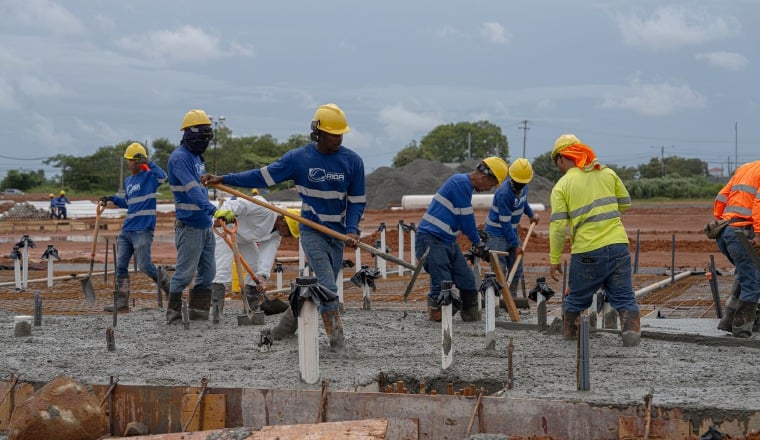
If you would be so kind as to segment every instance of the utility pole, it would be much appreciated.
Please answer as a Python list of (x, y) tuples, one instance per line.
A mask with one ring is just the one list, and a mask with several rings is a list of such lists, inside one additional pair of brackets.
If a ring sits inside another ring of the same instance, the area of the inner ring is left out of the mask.
[(735, 122), (735, 168), (738, 168), (738, 122)]
[(664, 177), (664, 146), (661, 146), (661, 177)]
[(523, 130), (523, 146), (522, 155), (521, 157), (525, 158), (526, 156), (526, 140), (527, 130), (530, 130), (527, 126), (528, 121), (524, 119), (521, 123), (523, 124), (521, 128), (520, 126), (519, 129)]

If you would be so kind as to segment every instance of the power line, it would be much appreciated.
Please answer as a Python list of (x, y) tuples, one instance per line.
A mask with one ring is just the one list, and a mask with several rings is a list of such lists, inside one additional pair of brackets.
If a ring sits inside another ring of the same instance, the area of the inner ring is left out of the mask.
[(49, 157), (28, 158), (22, 158), (0, 155), (0, 158), (11, 160), (19, 160), (36, 161), (45, 160), (49, 158)]

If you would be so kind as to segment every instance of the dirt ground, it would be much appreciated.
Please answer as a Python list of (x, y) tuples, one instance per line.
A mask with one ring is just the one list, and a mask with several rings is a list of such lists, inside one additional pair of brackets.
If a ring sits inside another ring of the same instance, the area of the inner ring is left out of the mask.
[[(449, 381), (458, 389), (473, 383), (492, 394), (504, 389), (508, 379), (508, 344), (513, 343), (513, 388), (505, 393), (509, 396), (616, 404), (641, 403), (651, 386), (654, 406), (680, 406), (699, 422), (709, 407), (709, 416), (721, 418), (721, 410), (760, 410), (760, 371), (756, 367), (760, 346), (756, 336), (741, 343), (729, 336), (688, 341), (645, 336), (652, 329), (642, 324), (645, 335), (639, 348), (623, 348), (618, 333), (604, 330), (591, 333), (591, 391), (580, 392), (576, 385), (576, 342), (565, 341), (557, 331), (539, 331), (534, 325), (514, 329), (504, 311), (498, 318), (496, 350), (485, 350), (483, 323), (465, 323), (455, 315), (453, 367), (441, 369), (441, 327), (425, 318), (424, 308), (427, 283), (423, 274), (406, 304), (400, 300), (409, 276), (390, 275), (387, 280), (379, 280), (370, 310), (362, 310), (361, 289), (346, 282), (344, 324), (348, 348), (344, 354), (332, 353), (320, 324), (320, 372), (334, 390), (373, 389), (382, 375), (389, 381), (404, 380), (410, 390), (425, 382), (427, 389), (444, 392)], [(243, 311), (238, 296), (229, 296), (222, 323), (192, 321), (189, 330), (180, 325), (165, 325), (164, 310), (157, 307), (155, 286), (142, 274), (133, 275), (132, 311), (119, 314), (115, 328), (115, 352), (106, 349), (106, 329), (114, 325), (112, 315), (99, 310), (112, 299), (113, 277), (93, 276), (98, 302), (94, 305), (85, 303), (78, 280), (57, 281), (52, 289), (40, 282), (19, 293), (13, 288), (13, 262), (4, 261), (11, 270), (0, 271), (4, 287), (0, 287), (0, 378), (18, 372), (23, 380), (46, 381), (65, 373), (85, 383), (107, 383), (110, 375), (118, 377), (119, 383), (196, 386), (204, 375), (210, 377), (209, 386), (318, 389), (320, 384), (308, 385), (299, 378), (297, 338), (275, 342), (270, 351), (260, 351), (261, 330), (271, 328), (280, 317), (268, 316), (264, 326), (239, 326), (236, 319)], [(661, 279), (674, 262), (677, 271), (704, 271), (713, 255), (721, 276), (721, 293), (725, 296), (732, 279), (732, 267), (700, 230), (711, 217), (711, 203), (646, 203), (622, 215), (641, 273), (634, 278), (637, 289)], [(54, 244), (65, 264), (89, 263), (91, 230), (56, 234), (31, 234), (37, 245), (31, 262), (44, 268), (38, 257), (49, 242)], [(388, 253), (397, 254), (399, 221), (418, 223), (423, 211), (367, 210), (362, 224), (367, 244), (379, 239), (378, 225), (386, 223)], [(548, 211), (544, 211), (524, 256), (528, 289), (536, 276), (548, 275)], [(699, 306), (699, 317), (717, 326), (707, 281), (702, 274), (667, 289), (663, 301), (695, 291), (699, 301), (673, 307), (673, 312)], [(39, 292), (44, 301), (42, 326), (34, 327), (31, 337), (14, 337), (13, 316), (33, 313), (32, 293)], [(172, 266), (176, 255), (171, 228), (157, 229), (152, 253), (157, 264)], [(106, 237), (112, 242), (118, 232), (106, 229), (99, 236), (96, 271), (104, 269)], [(2, 234), (2, 255), (7, 255), (21, 234)], [(279, 257), (297, 256), (297, 241), (285, 239)], [(296, 275), (297, 268), (291, 262), (285, 266), (285, 284)], [(534, 305), (520, 316), (524, 322), (536, 322)], [(30, 271), (30, 278), (45, 278), (45, 270)], [(659, 306), (642, 302), (642, 309), (654, 310)], [(559, 292), (562, 284), (549, 280), (550, 286)], [(362, 263), (374, 265), (368, 254), (362, 256)], [(481, 225), (486, 211), (476, 213)], [(549, 303), (555, 310), (559, 303), (555, 297)], [(353, 249), (345, 257), (355, 259)]]

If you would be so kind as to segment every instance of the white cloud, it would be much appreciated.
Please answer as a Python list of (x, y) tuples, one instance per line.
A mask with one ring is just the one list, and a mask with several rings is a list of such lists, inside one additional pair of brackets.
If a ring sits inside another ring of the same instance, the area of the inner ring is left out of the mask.
[[(73, 138), (70, 133), (63, 132), (62, 130), (56, 128), (53, 121), (39, 114), (35, 114), (34, 116), (32, 125), (33, 129), (32, 133), (39, 143), (45, 147), (45, 150), (58, 150), (64, 148), (71, 147), (73, 144)], [(69, 155), (74, 153), (65, 153)]]
[(658, 8), (648, 17), (642, 17), (635, 15), (628, 16), (620, 15), (616, 18), (617, 24), (622, 34), (624, 43), (630, 46), (646, 48), (663, 51), (674, 50), (687, 45), (696, 45), (736, 35), (740, 32), (740, 24), (736, 18), (715, 16), (703, 11), (699, 11), (677, 6), (663, 6)]
[(414, 113), (408, 110), (401, 104), (397, 104), (392, 106), (387, 106), (381, 109), (379, 113), (379, 119), (391, 139), (406, 141), (411, 140), (417, 132), (427, 132), (441, 123), (439, 117), (432, 115)]
[(7, 111), (14, 110), (18, 107), (15, 99), (15, 93), (14, 89), (9, 82), (4, 79), (5, 78), (0, 77), (0, 110)]
[(432, 34), (439, 38), (444, 39), (455, 38), (459, 38), (463, 36), (463, 33), (457, 29), (447, 25), (440, 28), (432, 30)]
[(623, 96), (606, 96), (601, 104), (601, 108), (610, 108), (627, 109), (648, 116), (667, 116), (679, 109), (702, 108), (705, 104), (705, 99), (697, 92), (691, 89), (688, 85), (664, 82), (644, 84), (635, 79), (628, 89), (623, 92)]
[(48, 81), (32, 76), (23, 76), (18, 82), (18, 86), (21, 92), (30, 97), (37, 99), (52, 98), (68, 96), (74, 96), (71, 92), (65, 89), (58, 83), (54, 81)]
[(480, 35), (487, 41), (494, 44), (509, 45), (512, 37), (510, 33), (504, 29), (504, 28), (499, 22), (486, 22), (480, 25)]
[(125, 49), (146, 54), (149, 58), (165, 60), (200, 61), (237, 55), (248, 56), (253, 55), (253, 48), (247, 44), (231, 43), (227, 49), (222, 48), (219, 37), (208, 34), (201, 29), (190, 25), (184, 25), (175, 30), (160, 30), (144, 34), (125, 36), (117, 40), (116, 44)]
[(91, 124), (79, 118), (75, 118), (76, 125), (79, 130), (84, 133), (95, 136), (95, 137), (108, 143), (118, 142), (119, 139), (129, 138), (130, 136), (120, 132), (108, 124), (101, 121), (93, 121)]
[(64, 7), (54, 2), (47, 0), (7, 0), (0, 3), (0, 14), (3, 18), (4, 26), (20, 28), (26, 30), (30, 29), (41, 30), (54, 35), (79, 35), (85, 33), (85, 27), (80, 20)]
[(698, 60), (705, 60), (710, 64), (717, 67), (732, 71), (738, 71), (744, 69), (748, 63), (748, 59), (744, 56), (740, 54), (731, 52), (711, 52), (709, 53), (701, 53), (694, 56)]

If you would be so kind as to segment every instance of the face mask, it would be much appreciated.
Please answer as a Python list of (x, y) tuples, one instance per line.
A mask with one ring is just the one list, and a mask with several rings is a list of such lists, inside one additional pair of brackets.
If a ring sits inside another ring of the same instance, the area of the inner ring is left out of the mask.
[(199, 126), (189, 127), (184, 133), (182, 142), (191, 152), (197, 155), (202, 155), (208, 147), (210, 142), (213, 138), (213, 131), (210, 125), (203, 125)]

